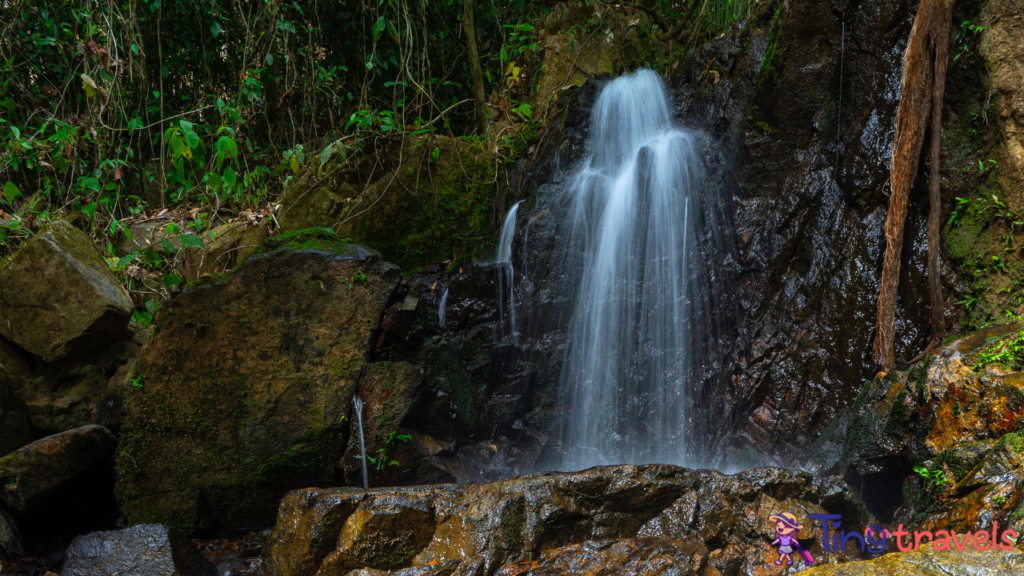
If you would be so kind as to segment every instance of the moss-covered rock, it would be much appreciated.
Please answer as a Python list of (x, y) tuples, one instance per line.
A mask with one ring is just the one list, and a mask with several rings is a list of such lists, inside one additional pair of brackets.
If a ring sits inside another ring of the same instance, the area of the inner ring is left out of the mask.
[(492, 204), (498, 189), (496, 156), (465, 140), (448, 137), (409, 137), (400, 143), (394, 143), (392, 153), (375, 155), (385, 167), (385, 172), (376, 174), (365, 186), (353, 184), (346, 176), (345, 159), (337, 156), (321, 168), (316, 160), (286, 189), (278, 215), (284, 231), (318, 227), (333, 228), (339, 235), (381, 251), (384, 257), (406, 269), (463, 257), (484, 256), (491, 250), (487, 233), (493, 226)]
[(100, 349), (126, 335), (132, 303), (89, 238), (85, 234), (63, 221), (56, 221), (40, 232), (11, 257), (0, 265), (0, 336), (47, 362), (52, 362), (73, 353), (80, 354)]
[(182, 527), (259, 527), (271, 521), (277, 501), (288, 488), (331, 481), (347, 441), (352, 398), (383, 311), (400, 278), (400, 272), (374, 252), (311, 232), (270, 243), (231, 273), (187, 289), (156, 317), (157, 332), (130, 376), (122, 441), (118, 454), (118, 498), (130, 523), (159, 522)]

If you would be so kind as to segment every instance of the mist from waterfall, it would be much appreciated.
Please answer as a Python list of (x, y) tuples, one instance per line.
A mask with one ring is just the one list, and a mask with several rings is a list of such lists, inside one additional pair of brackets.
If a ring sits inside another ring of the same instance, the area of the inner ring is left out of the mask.
[(577, 261), (573, 281), (578, 283), (559, 388), (570, 408), (562, 429), (562, 470), (577, 470), (600, 464), (643, 463), (688, 464), (687, 426), (694, 402), (694, 383), (706, 359), (709, 340), (714, 340), (718, 321), (714, 267), (700, 247), (720, 242), (723, 221), (704, 156), (707, 141), (703, 134), (674, 127), (666, 92), (659, 76), (647, 69), (613, 80), (604, 87), (591, 113), (588, 159), (582, 163), (571, 185), (566, 187), (568, 210), (561, 240), (568, 259)]

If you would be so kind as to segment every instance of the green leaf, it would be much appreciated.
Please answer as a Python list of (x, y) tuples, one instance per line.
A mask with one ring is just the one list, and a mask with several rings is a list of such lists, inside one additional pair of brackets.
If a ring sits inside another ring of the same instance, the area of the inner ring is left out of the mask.
[(130, 47), (133, 54), (138, 55), (139, 51), (139, 48), (136, 43), (132, 42)]
[(181, 244), (183, 248), (202, 248), (205, 246), (202, 240), (198, 235), (187, 234), (180, 236)]
[(188, 132), (194, 132), (194, 125), (190, 122), (184, 120), (180, 120), (180, 127), (183, 131)]
[(434, 164), (435, 163), (439, 162), (440, 153), (440, 149), (439, 147), (435, 147), (431, 153), (431, 160)]
[(4, 195), (6, 200), (8, 204), (13, 204), (13, 199), (20, 195), (20, 191), (16, 185), (13, 182), (9, 181), (4, 185)]
[(97, 84), (95, 82), (89, 75), (85, 74), (81, 74), (80, 76), (83, 82), (83, 88), (85, 91), (87, 98), (91, 98), (94, 97), (98, 90)]
[(138, 255), (140, 251), (136, 250), (120, 258), (118, 262), (118, 268), (122, 269), (132, 262)]
[(236, 173), (234, 169), (229, 167), (224, 172), (223, 178), (224, 182), (227, 186), (232, 188), (236, 185), (237, 179)]
[(151, 314), (155, 316), (160, 307), (159, 302), (154, 299), (145, 301), (145, 307)]
[(172, 254), (176, 251), (173, 245), (169, 242), (167, 238), (163, 238), (161, 241), (161, 244), (167, 254)]
[(219, 36), (221, 29), (219, 23), (214, 22), (210, 27), (211, 34), (215, 37)]
[(190, 148), (194, 149), (198, 147), (199, 143), (199, 139), (198, 135), (194, 132), (187, 132), (186, 139), (188, 144)]
[(176, 287), (180, 285), (182, 281), (182, 278), (176, 274), (172, 273), (163, 276), (162, 280), (166, 288), (169, 290), (173, 287)]
[(319, 160), (320, 160), (320, 165), (322, 166), (327, 163), (331, 156), (334, 151), (334, 145), (333, 143), (324, 148), (324, 149), (321, 153)]
[(165, 229), (167, 234), (177, 234), (181, 231), (178, 225), (174, 223), (169, 223)]
[(266, 56), (265, 61), (268, 66), (272, 66), (274, 61), (274, 56), (270, 53), (269, 52)]

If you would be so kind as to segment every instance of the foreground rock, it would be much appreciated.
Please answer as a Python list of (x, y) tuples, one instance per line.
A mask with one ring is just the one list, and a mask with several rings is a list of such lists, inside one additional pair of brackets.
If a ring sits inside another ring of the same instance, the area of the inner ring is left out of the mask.
[(79, 354), (97, 350), (126, 335), (132, 303), (111, 272), (92, 242), (85, 234), (63, 221), (57, 221), (36, 235), (0, 267), (0, 336), (18, 345), (48, 363), (73, 353)]
[(138, 525), (124, 530), (92, 533), (75, 538), (66, 552), (61, 572), (62, 576), (120, 576), (129, 574), (133, 576), (217, 576), (218, 572), (215, 566), (203, 556), (189, 538), (177, 530), (160, 525)]
[(91, 425), (38, 440), (0, 459), (0, 477), (7, 479), (0, 491), (0, 500), (6, 508), (12, 512), (25, 537), (38, 540), (52, 535), (67, 536), (112, 525), (117, 515), (113, 494), (113, 455), (117, 441), (108, 430), (100, 426)]
[(372, 336), (401, 275), (398, 269), (380, 260), (378, 253), (339, 241), (300, 233), (271, 240), (262, 254), (250, 256), (233, 274), (187, 289), (155, 319), (159, 329), (134, 369), (127, 392), (125, 422), (118, 454), (118, 496), (129, 523), (158, 522), (180, 527), (262, 528), (272, 523), (278, 500), (290, 487), (333, 482), (347, 441), (352, 399), (361, 373), (367, 366)]
[(1024, 552), (1018, 550), (1008, 551), (978, 551), (971, 549), (963, 551), (936, 551), (922, 547), (919, 551), (889, 554), (874, 560), (816, 567), (802, 573), (808, 576), (996, 576), (1024, 573)]
[[(717, 563), (726, 574), (760, 563), (775, 530), (769, 516), (788, 510), (803, 518), (812, 513), (839, 513), (855, 526), (861, 518), (859, 503), (844, 483), (834, 478), (816, 479), (805, 473), (769, 468), (751, 470), (734, 476), (662, 465), (602, 467), (572, 474), (538, 473), (476, 486), (440, 485), (365, 491), (351, 488), (297, 490), (288, 494), (281, 503), (277, 525), (270, 537), (265, 565), (268, 576), (312, 576), (316, 574), (343, 574), (356, 569), (390, 570), (417, 568), (417, 574), (441, 570), (469, 574), (515, 573), (509, 565), (530, 564), (542, 558), (564, 567), (552, 574), (573, 573), (571, 566), (629, 563), (648, 565), (669, 558), (697, 569)], [(613, 540), (634, 538), (641, 552), (634, 554)], [(809, 522), (799, 537), (820, 540)]]
[(856, 402), (836, 419), (819, 439), (806, 466), (815, 473), (841, 474), (851, 484), (863, 486), (864, 501), (879, 519), (927, 530), (947, 529), (961, 532), (991, 528), (994, 522), (1024, 534), (1024, 516), (1018, 511), (1024, 502), (1024, 436), (1019, 431), (1024, 423), (1024, 373), (1013, 371), (1021, 363), (1015, 352), (1024, 341), (1024, 326), (1016, 323), (993, 325), (937, 350), (935, 354), (906, 370), (879, 375), (865, 383)]

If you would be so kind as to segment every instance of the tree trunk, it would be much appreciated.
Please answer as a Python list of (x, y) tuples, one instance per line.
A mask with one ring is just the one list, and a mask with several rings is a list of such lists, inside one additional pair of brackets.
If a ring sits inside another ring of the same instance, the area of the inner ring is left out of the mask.
[[(885, 227), (886, 243), (881, 281), (874, 355), (875, 361), (885, 369), (890, 369), (895, 362), (894, 344), (895, 338), (894, 325), (905, 219), (907, 214), (909, 193), (916, 177), (929, 113), (937, 123), (932, 108), (941, 110), (944, 85), (945, 63), (953, 0), (922, 0), (917, 14), (904, 57), (900, 102), (898, 106), (891, 169), (891, 194)], [(941, 137), (940, 124), (933, 140), (933, 180), (931, 193), (933, 214), (929, 218), (929, 283), (938, 282), (938, 215), (935, 211), (940, 208), (938, 185), (938, 144)], [(941, 56), (942, 85), (937, 80), (936, 75), (940, 67)], [(936, 310), (933, 302), (933, 330)], [(942, 307), (937, 310), (941, 323)], [(937, 297), (941, 302), (941, 285)], [(932, 258), (936, 269), (932, 272)]]
[(942, 121), (942, 111), (950, 29), (952, 22), (952, 14), (953, 0), (944, 0), (940, 15), (941, 19), (937, 24), (935, 53), (931, 148), (931, 160), (929, 190), (929, 200), (930, 206), (928, 224), (928, 280), (930, 295), (932, 339), (922, 356), (941, 344), (946, 334), (944, 319), (944, 301), (941, 284), (941, 187), (940, 164)]
[(473, 13), (473, 0), (464, 0), (463, 28), (466, 34), (473, 95), (475, 102), (475, 111), (478, 134), (485, 135), (488, 123), (488, 114), (484, 86), (484, 78), (477, 46)]

